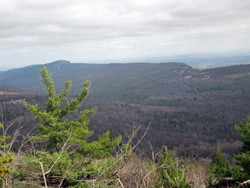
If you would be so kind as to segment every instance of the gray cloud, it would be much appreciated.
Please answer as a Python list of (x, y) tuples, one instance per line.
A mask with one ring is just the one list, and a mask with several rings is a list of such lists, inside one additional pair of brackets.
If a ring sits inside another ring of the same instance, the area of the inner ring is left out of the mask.
[(216, 1), (206, 0), (94, 0), (52, 0), (9, 0), (1, 2), (0, 11), (0, 65), (3, 66), (7, 61), (16, 66), (31, 64), (37, 58), (37, 63), (47, 63), (42, 61), (52, 60), (66, 58), (72, 61), (83, 61), (107, 59), (116, 59), (130, 57), (158, 56), (191, 53), (239, 52), (243, 51), (245, 52), (250, 50), (249, 42), (250, 36), (250, 0), (220, 0)]

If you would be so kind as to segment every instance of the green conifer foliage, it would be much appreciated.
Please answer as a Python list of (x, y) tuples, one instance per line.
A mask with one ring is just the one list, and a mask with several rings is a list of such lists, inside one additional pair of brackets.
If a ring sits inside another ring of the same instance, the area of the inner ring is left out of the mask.
[[(11, 138), (10, 137), (10, 136), (1, 136), (0, 139), (0, 185), (2, 185), (9, 175), (11, 171), (10, 170), (8, 166), (8, 164), (10, 164), (13, 160), (11, 156), (11, 154), (5, 152), (4, 148), (8, 147), (9, 145), (4, 143), (6, 142), (5, 141)], [(0, 128), (3, 128), (3, 124), (1, 122), (0, 124)]]
[[(46, 101), (44, 103), (44, 108), (40, 108), (36, 105), (31, 105), (26, 102), (23, 103), (26, 108), (35, 118), (39, 123), (38, 131), (41, 135), (32, 137), (33, 140), (43, 142), (48, 142), (48, 147), (57, 152), (60, 150), (65, 143), (73, 145), (78, 145), (80, 150), (85, 151), (85, 148), (89, 148), (86, 140), (93, 134), (93, 131), (88, 130), (89, 118), (97, 111), (97, 107), (90, 109), (86, 109), (81, 112), (79, 118), (76, 120), (69, 121), (66, 115), (72, 114), (78, 111), (81, 106), (82, 102), (87, 98), (89, 90), (90, 85), (90, 81), (86, 81), (83, 85), (82, 91), (77, 95), (76, 99), (68, 100), (66, 99), (69, 94), (69, 90), (71, 86), (71, 81), (65, 82), (65, 88), (63, 93), (57, 94), (54, 86), (53, 81), (48, 72), (47, 68), (43, 65), (41, 72), (42, 77), (41, 81), (44, 85), (48, 96)], [(121, 137), (119, 137), (112, 142), (106, 139), (106, 145), (111, 144), (113, 149), (118, 146), (121, 140)], [(109, 154), (114, 151), (108, 148), (108, 152)], [(62, 103), (66, 104), (66, 107), (62, 108)], [(98, 148), (100, 148), (100, 143), (97, 144)]]
[(89, 155), (96, 158), (108, 157), (120, 143), (121, 141), (121, 136), (114, 138), (112, 142), (110, 141), (109, 132), (108, 130), (106, 133), (105, 133), (101, 136), (99, 136), (99, 140), (97, 141), (95, 141), (89, 144), (84, 147), (84, 151)]
[(180, 168), (178, 161), (178, 159), (175, 159), (173, 158), (175, 154), (173, 153), (169, 153), (166, 146), (165, 147), (164, 145), (163, 150), (159, 155), (159, 162), (158, 162), (162, 167), (158, 169), (158, 174), (159, 172), (160, 178), (159, 187), (180, 188), (192, 188), (192, 184), (186, 182), (186, 175), (184, 169), (185, 168)]
[[(235, 156), (235, 163), (240, 166), (243, 170), (241, 174), (242, 177), (240, 178), (246, 179), (250, 178), (250, 115), (245, 123), (241, 122), (240, 124), (235, 126), (236, 130), (240, 133), (241, 137), (241, 139), (243, 142), (243, 144), (241, 148), (242, 154), (239, 154)], [(240, 170), (239, 169), (237, 175), (239, 178), (239, 174)]]
[(208, 165), (208, 169), (210, 173), (214, 174), (219, 177), (230, 177), (231, 175), (231, 174), (230, 170), (229, 165), (226, 160), (224, 156), (222, 155), (221, 150), (219, 146), (217, 146), (217, 148), (215, 152), (214, 152), (212, 156), (212, 160), (210, 164)]

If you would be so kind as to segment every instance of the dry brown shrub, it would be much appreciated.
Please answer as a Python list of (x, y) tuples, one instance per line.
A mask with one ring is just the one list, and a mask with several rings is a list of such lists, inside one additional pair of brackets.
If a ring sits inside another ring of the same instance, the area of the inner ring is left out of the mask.
[(150, 188), (158, 184), (158, 177), (156, 172), (155, 170), (156, 166), (150, 161), (146, 159), (141, 158), (137, 156), (134, 157), (129, 161), (127, 163), (119, 174), (119, 176), (121, 180), (123, 183), (124, 187), (131, 188), (143, 187), (144, 188)]
[(206, 166), (197, 162), (192, 163), (188, 162), (189, 163), (186, 167), (186, 171), (187, 179), (188, 182), (193, 182), (194, 186), (194, 188), (205, 188), (206, 186), (206, 181), (208, 177)]

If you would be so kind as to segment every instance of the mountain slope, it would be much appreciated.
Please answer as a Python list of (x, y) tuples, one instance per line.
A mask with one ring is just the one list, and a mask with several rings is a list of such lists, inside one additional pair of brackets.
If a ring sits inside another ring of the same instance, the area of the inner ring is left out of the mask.
[[(151, 128), (146, 139), (150, 140), (154, 148), (159, 151), (163, 144), (176, 151), (178, 155), (187, 156), (198, 154), (206, 158), (216, 147), (219, 143), (223, 151), (233, 156), (240, 144), (238, 140), (238, 136), (234, 129), (235, 122), (244, 121), (250, 112), (250, 73), (250, 65), (241, 65), (202, 70), (195, 69), (182, 63), (166, 63), (152, 64), (146, 63), (124, 64), (75, 64), (64, 61), (58, 61), (46, 65), (52, 74), (57, 90), (63, 90), (63, 83), (68, 80), (72, 80), (73, 84), (71, 90), (75, 95), (81, 89), (82, 83), (86, 80), (90, 80), (92, 84), (90, 91), (90, 97), (85, 102), (82, 109), (97, 106), (98, 110), (91, 122), (90, 128), (95, 130), (96, 133), (100, 134), (109, 129), (112, 136), (116, 136), (120, 134), (126, 135), (128, 131), (128, 126), (136, 122), (142, 125), (146, 125), (151, 121)], [(18, 69), (10, 70), (0, 74), (0, 84), (11, 84), (21, 88), (33, 89), (42, 91), (42, 86), (40, 83), (40, 73), (41, 65), (35, 65)], [(21, 115), (24, 111), (22, 104), (17, 105), (7, 101), (3, 95), (1, 101), (6, 101), (3, 105), (9, 114)], [(42, 105), (43, 97), (35, 95), (24, 98), (35, 104)], [(26, 123), (26, 129), (30, 130), (34, 122), (30, 121)], [(148, 147), (147, 140), (142, 147)]]
[[(67, 61), (60, 60), (45, 65), (52, 74), (56, 89), (62, 91), (64, 87), (64, 82), (68, 80), (72, 80), (72, 93), (75, 94), (82, 88), (82, 83), (86, 80), (90, 80), (92, 84), (90, 92), (90, 97), (114, 101), (120, 101), (138, 103), (150, 103), (157, 100), (164, 100), (175, 97), (184, 97), (188, 93), (194, 95), (201, 93), (209, 93), (218, 91), (239, 90), (245, 90), (249, 87), (246, 85), (250, 78), (250, 65), (240, 65), (225, 67), (204, 70), (200, 71), (182, 63), (160, 63), (156, 64), (144, 63), (118, 64), (91, 64), (71, 63)], [(0, 74), (0, 84), (10, 85), (21, 88), (42, 91), (43, 86), (40, 83), (40, 75), (41, 65), (33, 65), (27, 67), (6, 71)]]
[[(135, 64), (102, 64), (98, 65), (94, 64), (71, 64), (66, 61), (59, 61), (51, 63), (45, 65), (51, 73), (57, 89), (62, 90), (64, 86), (63, 83), (68, 80), (73, 80), (72, 89), (77, 90), (81, 89), (81, 84), (86, 80), (90, 80), (92, 84), (91, 90), (95, 96), (102, 96), (114, 90), (120, 94), (125, 95), (128, 93), (141, 93), (143, 89), (148, 91), (146, 93), (152, 93), (152, 89), (166, 85), (162, 88), (167, 88), (170, 82), (180, 77), (187, 76), (188, 71), (197, 71), (186, 65), (181, 63), (145, 64), (147, 63)], [(22, 68), (10, 70), (0, 74), (0, 84), (12, 85), (18, 87), (28, 89), (41, 90), (42, 88), (40, 81), (40, 73), (41, 65), (35, 65)], [(102, 92), (102, 95), (97, 93)]]

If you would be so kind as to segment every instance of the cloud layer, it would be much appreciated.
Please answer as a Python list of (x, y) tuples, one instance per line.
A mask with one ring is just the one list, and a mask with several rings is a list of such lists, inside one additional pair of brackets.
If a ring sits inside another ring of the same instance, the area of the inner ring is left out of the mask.
[(68, 59), (72, 61), (85, 62), (106, 59), (114, 59), (135, 58), (155, 56), (163, 56), (190, 53), (205, 53), (246, 52), (250, 50), (250, 0), (219, 0), (215, 1), (207, 0), (98, 0), (23, 0), (9, 0), (1, 2), (0, 11), (0, 65), (3, 66), (7, 62), (15, 66), (27, 65), (37, 63), (44, 63), (58, 59)]

